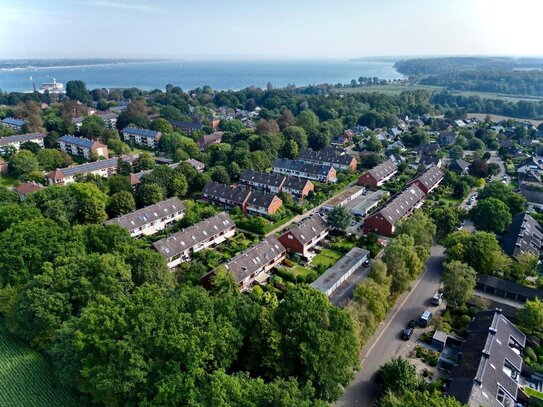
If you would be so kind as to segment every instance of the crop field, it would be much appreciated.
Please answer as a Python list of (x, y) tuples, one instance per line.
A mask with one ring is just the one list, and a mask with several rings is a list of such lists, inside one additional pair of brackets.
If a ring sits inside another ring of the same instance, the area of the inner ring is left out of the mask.
[(66, 389), (62, 387), (56, 380), (52, 369), (41, 355), (28, 346), (9, 335), (3, 321), (0, 319), (0, 406), (19, 407), (74, 407), (80, 405), (75, 397)]

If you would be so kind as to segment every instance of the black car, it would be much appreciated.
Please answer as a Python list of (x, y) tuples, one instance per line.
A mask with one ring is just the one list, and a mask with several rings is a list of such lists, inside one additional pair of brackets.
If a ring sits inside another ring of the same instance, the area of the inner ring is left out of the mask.
[(412, 335), (414, 331), (414, 329), (408, 326), (402, 330), (401, 336), (401, 340), (402, 339), (406, 341), (409, 340)]
[(410, 320), (407, 327), (409, 328), (413, 328), (414, 329), (416, 327), (417, 323), (413, 318), (412, 320)]

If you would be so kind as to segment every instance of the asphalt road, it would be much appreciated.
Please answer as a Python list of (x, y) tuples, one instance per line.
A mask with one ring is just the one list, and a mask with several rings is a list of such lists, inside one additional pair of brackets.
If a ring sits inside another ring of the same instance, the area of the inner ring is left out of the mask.
[(334, 403), (336, 407), (362, 406), (370, 407), (379, 393), (379, 385), (375, 382), (374, 377), (380, 366), (387, 362), (399, 352), (407, 344), (398, 336), (409, 320), (413, 319), (417, 320), (426, 309), (431, 310), (435, 309), (430, 304), (431, 297), (436, 293), (440, 283), (440, 277), (444, 255), (444, 246), (434, 245), (431, 249), (431, 255), (426, 264), (426, 271), (415, 284), (409, 294), (400, 298), (376, 333), (362, 351), (361, 358), (361, 369), (344, 393), (341, 399)]

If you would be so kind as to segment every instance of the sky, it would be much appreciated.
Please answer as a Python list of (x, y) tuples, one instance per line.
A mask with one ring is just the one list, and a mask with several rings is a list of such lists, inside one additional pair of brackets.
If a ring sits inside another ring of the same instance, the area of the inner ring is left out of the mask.
[(244, 59), (257, 58), (295, 59), (314, 58), (352, 58), (372, 56), (480, 55), (530, 55), (543, 56), (543, 25), (539, 21), (543, 12), (543, 0), (241, 0), (0, 0), (0, 59), (17, 58), (234, 58)]

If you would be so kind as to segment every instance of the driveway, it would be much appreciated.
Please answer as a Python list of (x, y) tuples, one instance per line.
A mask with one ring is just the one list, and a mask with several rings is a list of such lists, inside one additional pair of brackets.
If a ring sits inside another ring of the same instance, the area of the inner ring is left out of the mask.
[(356, 375), (354, 379), (346, 389), (343, 395), (334, 405), (339, 407), (362, 406), (366, 407), (371, 406), (378, 394), (380, 389), (374, 378), (380, 366), (387, 362), (393, 357), (402, 353), (406, 346), (413, 346), (412, 343), (404, 341), (399, 338), (400, 333), (410, 319), (417, 319), (427, 309), (434, 310), (429, 301), (439, 287), (444, 255), (444, 247), (440, 245), (433, 245), (430, 252), (431, 256), (426, 264), (426, 270), (414, 284), (412, 289), (409, 293), (402, 295), (372, 338), (366, 345), (361, 354), (361, 369)]

